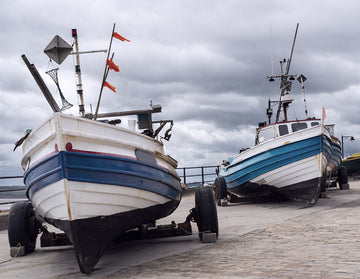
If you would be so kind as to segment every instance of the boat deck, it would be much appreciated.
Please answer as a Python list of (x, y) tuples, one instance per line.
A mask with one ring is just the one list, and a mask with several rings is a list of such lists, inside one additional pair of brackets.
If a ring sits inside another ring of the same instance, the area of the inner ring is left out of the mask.
[[(194, 236), (185, 237), (123, 242), (107, 250), (90, 276), (80, 273), (72, 246), (48, 248), (37, 248), (35, 252), (24, 257), (10, 258), (6, 229), (0, 232), (0, 278), (118, 278), (122, 277), (131, 278), (237, 278), (241, 277), (252, 278), (308, 278), (312, 277), (335, 278), (357, 278), (359, 273), (360, 244), (358, 233), (360, 229), (360, 181), (350, 181), (350, 190), (341, 191), (334, 188), (330, 189), (326, 198), (319, 199), (318, 203), (312, 207), (301, 202), (287, 201), (268, 201), (260, 203), (248, 203), (230, 204), (226, 207), (218, 207), (220, 233), (218, 242), (214, 244), (201, 243), (196, 233), (196, 224), (193, 225)], [(179, 208), (170, 216), (161, 221), (167, 223), (172, 220), (182, 222), (188, 214), (188, 210), (194, 205), (194, 195), (191, 193), (184, 196)]]

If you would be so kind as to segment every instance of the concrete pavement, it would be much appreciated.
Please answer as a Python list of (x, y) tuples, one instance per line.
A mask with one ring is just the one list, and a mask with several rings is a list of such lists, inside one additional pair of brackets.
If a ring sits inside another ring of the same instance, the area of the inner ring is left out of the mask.
[[(360, 277), (360, 199), (360, 181), (351, 181), (349, 190), (330, 189), (327, 198), (320, 199), (315, 206), (308, 206), (301, 202), (287, 201), (270, 201), (262, 203), (248, 203), (230, 204), (226, 207), (218, 207), (220, 234), (218, 242), (214, 244), (204, 244), (200, 242), (196, 232), (196, 224), (193, 224), (194, 235), (188, 237), (168, 238), (153, 240), (124, 242), (107, 250), (96, 267), (95, 271), (88, 276), (80, 273), (76, 261), (73, 248), (69, 246), (60, 248), (39, 248), (34, 252), (24, 257), (10, 258), (6, 230), (0, 231), (0, 278), (355, 278)], [(159, 223), (167, 223), (171, 221), (182, 222), (186, 218), (188, 211), (194, 204), (194, 195), (186, 195), (177, 210)]]

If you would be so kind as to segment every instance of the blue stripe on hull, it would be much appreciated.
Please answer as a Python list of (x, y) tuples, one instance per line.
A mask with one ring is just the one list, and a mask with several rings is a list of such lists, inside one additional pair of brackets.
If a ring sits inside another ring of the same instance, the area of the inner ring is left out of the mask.
[(341, 148), (340, 144), (332, 142), (332, 150), (331, 159), (330, 159), (333, 164), (337, 167), (340, 165), (341, 159)]
[(228, 188), (236, 187), (245, 183), (263, 174), (289, 164), (318, 154), (322, 152), (323, 143), (322, 136), (317, 136), (278, 147), (256, 155), (245, 160), (241, 161), (234, 165), (230, 165), (226, 170), (220, 173), (226, 180)]
[(74, 181), (123, 186), (146, 190), (176, 200), (180, 200), (181, 196), (181, 188), (179, 180), (167, 170), (156, 165), (149, 164), (138, 160), (121, 157), (75, 152), (61, 151), (52, 155), (33, 166), (24, 174), (24, 181), (29, 199), (40, 189), (48, 185), (65, 178), (70, 181)]
[(332, 142), (330, 138), (323, 136), (322, 141), (322, 150), (323, 154), (326, 158), (326, 159), (328, 163), (331, 157), (332, 151)]

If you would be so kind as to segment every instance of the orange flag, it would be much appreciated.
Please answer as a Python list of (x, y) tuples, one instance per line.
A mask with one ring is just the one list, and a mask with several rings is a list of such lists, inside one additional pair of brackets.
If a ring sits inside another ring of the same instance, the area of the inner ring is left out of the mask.
[(322, 120), (324, 121), (326, 118), (327, 117), (325, 108), (323, 106), (322, 109)]
[(108, 60), (107, 59), (107, 64), (109, 68), (117, 72), (121, 71), (119, 70), (119, 66), (115, 64), (111, 58)]
[(127, 39), (122, 36), (116, 32), (114, 32), (113, 35), (114, 37), (122, 41), (126, 41), (130, 42), (131, 41)]
[(115, 87), (110, 84), (109, 83), (105, 81), (104, 84), (104, 86), (109, 88), (111, 90), (116, 93)]

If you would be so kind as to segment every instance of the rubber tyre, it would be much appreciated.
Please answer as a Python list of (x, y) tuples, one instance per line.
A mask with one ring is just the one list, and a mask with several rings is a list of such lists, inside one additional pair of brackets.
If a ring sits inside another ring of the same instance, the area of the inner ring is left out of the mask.
[(340, 166), (338, 169), (338, 181), (339, 187), (342, 191), (344, 183), (345, 184), (348, 184), (348, 176), (346, 168), (344, 166)]
[(226, 198), (227, 194), (227, 187), (225, 179), (222, 177), (217, 177), (215, 180), (215, 200), (217, 205), (220, 206), (221, 206), (221, 200), (225, 198)]
[(35, 214), (34, 210), (32, 206), (29, 202), (19, 202), (12, 205), (9, 212), (8, 221), (8, 238), (10, 247), (14, 247), (18, 245), (24, 246), (26, 253), (34, 252), (36, 245), (36, 240), (37, 234), (34, 229), (35, 221)]
[(205, 232), (216, 233), (217, 238), (219, 233), (217, 211), (213, 191), (209, 188), (201, 188), (196, 191), (195, 196), (195, 208), (196, 216), (195, 220), (197, 224), (200, 238), (202, 241), (202, 234)]

